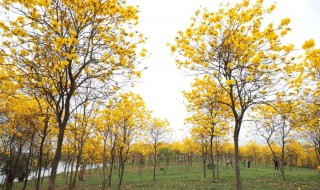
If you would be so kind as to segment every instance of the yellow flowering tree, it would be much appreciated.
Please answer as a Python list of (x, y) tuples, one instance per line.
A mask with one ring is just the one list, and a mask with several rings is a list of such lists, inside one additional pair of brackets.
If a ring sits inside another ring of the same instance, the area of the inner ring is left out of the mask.
[(132, 29), (138, 23), (137, 8), (126, 4), (125, 0), (47, 0), (30, 0), (26, 1), (14, 0), (2, 0), (0, 4), (1, 8), (8, 12), (9, 17), (0, 22), (0, 29), (2, 33), (1, 60), (12, 77), (21, 84), (21, 88), (28, 94), (39, 96), (47, 102), (55, 114), (59, 130), (48, 190), (54, 189), (57, 168), (61, 155), (64, 133), (71, 114), (75, 108), (84, 102), (74, 101), (79, 94), (87, 93), (86, 89), (94, 89), (90, 95), (96, 98), (105, 98), (115, 91), (133, 77), (142, 75), (135, 68), (140, 56), (146, 56), (146, 49), (138, 49), (138, 45), (144, 41), (143, 36)]
[[(106, 189), (106, 185), (111, 186), (112, 173), (113, 171), (115, 160), (116, 153), (117, 137), (117, 127), (115, 124), (116, 118), (116, 114), (115, 103), (111, 100), (109, 100), (107, 104), (105, 109), (99, 110), (98, 113), (99, 117), (95, 118), (96, 135), (102, 138), (103, 146), (102, 155), (101, 153), (102, 163), (102, 172), (103, 176), (102, 185), (102, 189)], [(108, 167), (108, 162), (110, 163), (110, 167)]]
[(165, 142), (165, 140), (170, 140), (166, 137), (168, 137), (170, 131), (169, 127), (169, 123), (167, 119), (164, 119), (162, 120), (158, 118), (152, 118), (148, 126), (147, 127), (148, 133), (150, 138), (149, 138), (151, 145), (152, 143), (153, 149), (154, 166), (153, 169), (153, 178), (154, 182), (156, 178), (156, 170), (157, 160), (159, 148), (161, 145), (161, 144)]
[(150, 112), (146, 108), (145, 104), (143, 100), (139, 95), (130, 92), (121, 94), (119, 100), (115, 102), (115, 107), (114, 105), (115, 113), (114, 117), (115, 121), (115, 131), (114, 135), (116, 135), (116, 142), (117, 150), (119, 154), (119, 173), (120, 171), (118, 189), (121, 189), (122, 181), (126, 162), (127, 162), (130, 149), (134, 139), (142, 135), (142, 131), (146, 128), (147, 123), (150, 118)]
[[(257, 121), (256, 129), (259, 134), (265, 139), (274, 157), (274, 159), (279, 161), (279, 166), (281, 173), (283, 179), (286, 179), (284, 171), (285, 154), (285, 150), (288, 140), (291, 136), (293, 131), (300, 133), (301, 131), (301, 127), (308, 118), (304, 115), (300, 105), (304, 106), (301, 101), (284, 100), (283, 97), (278, 97), (278, 101), (272, 105), (264, 105), (258, 106), (258, 109), (256, 111), (256, 123)], [(278, 145), (281, 149), (279, 156), (274, 149), (273, 145)]]
[(239, 160), (239, 135), (245, 114), (249, 107), (265, 101), (267, 96), (273, 94), (276, 89), (274, 86), (281, 79), (279, 67), (284, 63), (289, 63), (291, 60), (286, 59), (286, 55), (292, 51), (294, 47), (293, 45), (283, 45), (281, 42), (281, 37), (285, 36), (290, 29), (288, 26), (290, 19), (286, 18), (281, 20), (279, 24), (269, 23), (270, 24), (263, 23), (266, 16), (274, 10), (275, 5), (272, 5), (268, 8), (263, 8), (263, 0), (258, 0), (251, 4), (248, 0), (245, 0), (232, 6), (226, 5), (215, 12), (211, 12), (206, 9), (198, 10), (192, 18), (192, 22), (188, 28), (184, 31), (179, 32), (175, 39), (175, 44), (171, 44), (171, 49), (176, 55), (176, 62), (178, 66), (192, 70), (195, 74), (207, 74), (220, 85), (220, 89), (228, 96), (228, 101), (216, 101), (222, 104), (227, 105), (233, 114), (234, 122), (233, 132), (235, 148), (235, 164), (237, 189), (241, 189), (240, 165)]
[[(202, 144), (202, 152), (205, 156), (206, 152), (206, 142), (209, 142), (209, 147), (210, 157), (212, 168), (212, 175), (213, 179), (217, 176), (215, 175), (214, 152), (214, 137), (225, 136), (228, 131), (228, 127), (227, 122), (231, 115), (231, 114), (225, 105), (217, 103), (220, 101), (224, 101), (223, 99), (228, 96), (222, 93), (225, 91), (220, 91), (219, 87), (215, 81), (213, 81), (209, 75), (205, 75), (202, 79), (196, 78), (194, 83), (192, 85), (192, 90), (189, 92), (183, 92), (185, 97), (188, 100), (187, 109), (192, 115), (185, 120), (194, 128), (198, 128), (191, 131), (197, 136), (201, 138)], [(205, 175), (205, 166), (206, 158), (203, 157), (204, 171), (204, 177)], [(206, 140), (202, 138), (208, 138)]]
[(306, 101), (304, 108), (304, 113), (308, 118), (304, 124), (304, 135), (306, 135), (307, 139), (312, 145), (314, 148), (317, 160), (320, 166), (320, 123), (319, 119), (320, 115), (320, 98), (319, 100), (320, 94), (320, 49), (315, 47), (315, 40), (311, 39), (305, 42), (302, 47), (305, 51), (305, 58), (298, 66), (302, 67), (305, 74), (303, 76), (303, 82), (301, 82), (305, 87), (303, 91), (302, 99)]
[(24, 181), (23, 187), (25, 188), (27, 184), (27, 177), (30, 173), (31, 169), (31, 164), (32, 160), (36, 158), (35, 154), (37, 145), (36, 144), (36, 131), (37, 125), (43, 124), (38, 120), (41, 120), (38, 114), (39, 110), (37, 109), (36, 102), (23, 95), (16, 94), (15, 97), (7, 97), (6, 101), (2, 102), (2, 105), (0, 109), (1, 122), (0, 131), (1, 136), (0, 147), (0, 159), (1, 159), (0, 163), (5, 174), (4, 178), (5, 178), (3, 186), (6, 189), (11, 190), (13, 187), (15, 178), (18, 178), (19, 181)]

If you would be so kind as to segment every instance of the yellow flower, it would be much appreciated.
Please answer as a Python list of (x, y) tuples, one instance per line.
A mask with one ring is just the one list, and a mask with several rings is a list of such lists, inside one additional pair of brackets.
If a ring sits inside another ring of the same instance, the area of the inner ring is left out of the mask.
[(233, 79), (229, 80), (227, 80), (225, 81), (226, 85), (230, 86), (231, 85), (235, 83), (235, 80)]
[(294, 49), (294, 45), (292, 44), (291, 44), (287, 46), (285, 45), (284, 44), (283, 49), (285, 52), (289, 52), (293, 50)]
[(216, 70), (214, 70), (213, 73), (214, 76), (217, 76), (218, 75), (218, 71)]
[(254, 76), (250, 75), (246, 77), (246, 81), (248, 82), (252, 82), (253, 81), (253, 77)]
[(303, 49), (307, 49), (311, 48), (315, 46), (315, 42), (314, 39), (312, 39), (305, 41), (305, 42), (302, 47)]
[(176, 50), (176, 46), (175, 45), (171, 45), (171, 52), (175, 52)]
[(20, 51), (21, 56), (28, 56), (29, 54), (29, 52), (23, 49)]
[(146, 55), (146, 53), (145, 52), (141, 52), (140, 55), (141, 57), (145, 57)]
[(259, 54), (253, 58), (252, 61), (253, 64), (259, 64), (261, 62), (261, 58)]
[(141, 78), (141, 72), (139, 71), (135, 71), (135, 75), (140, 78)]
[(303, 71), (301, 71), (297, 78), (296, 77), (295, 82), (300, 83), (302, 82)]
[(280, 23), (281, 26), (288, 25), (290, 22), (291, 21), (290, 18), (285, 18), (281, 20), (281, 25)]

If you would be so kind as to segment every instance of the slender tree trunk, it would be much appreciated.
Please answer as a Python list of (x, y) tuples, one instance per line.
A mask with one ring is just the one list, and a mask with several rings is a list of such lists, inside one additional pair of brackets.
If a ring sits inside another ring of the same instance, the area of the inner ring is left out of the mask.
[[(18, 150), (15, 160), (11, 157), (14, 153), (11, 151), (10, 158), (11, 162), (10, 160), (9, 169), (9, 173), (8, 173), (6, 181), (5, 180), (6, 188), (4, 189), (8, 190), (12, 190), (13, 186), (14, 179), (14, 175), (17, 169), (16, 168), (20, 159), (21, 154), (22, 150), (22, 144), (20, 144)], [(14, 150), (11, 148), (10, 148), (10, 150)], [(13, 159), (14, 160), (14, 164), (13, 161)], [(12, 145), (11, 143), (10, 146)]]
[(80, 171), (79, 177), (79, 181), (84, 181), (85, 171), (86, 173), (86, 168), (87, 164), (82, 164), (82, 169)]
[(281, 158), (281, 162), (280, 167), (281, 165), (280, 169), (283, 180), (286, 180), (284, 169), (284, 156), (285, 142), (283, 138), (282, 141), (282, 145)]
[(202, 163), (203, 161), (203, 171), (204, 179), (206, 179), (206, 158), (203, 158)]
[[(58, 125), (59, 129), (57, 145), (55, 153), (54, 158), (51, 165), (51, 174), (49, 180), (49, 184), (47, 190), (54, 190), (55, 188), (55, 184), (58, 166), (61, 158), (62, 146), (63, 144), (64, 134), (70, 115), (70, 101), (75, 89), (75, 81), (71, 78), (70, 79), (70, 89), (65, 100), (64, 109), (62, 110), (61, 111), (64, 111), (64, 113), (60, 113), (60, 111), (61, 110), (56, 110), (56, 116), (58, 120)], [(71, 72), (70, 63), (68, 67), (69, 71), (70, 72)], [(68, 76), (72, 78), (74, 76)], [(56, 106), (59, 107), (59, 105)]]
[(49, 180), (49, 185), (47, 190), (54, 190), (55, 188), (55, 184), (57, 171), (59, 162), (61, 157), (62, 145), (63, 145), (64, 133), (67, 122), (64, 123), (66, 124), (61, 124), (59, 127), (59, 132), (57, 144), (57, 148), (56, 149), (54, 158), (52, 162), (51, 169), (51, 174)]
[(112, 176), (113, 171), (114, 167), (114, 159), (113, 157), (111, 161), (110, 170), (108, 176), (108, 180), (107, 178), (108, 182), (108, 186), (110, 187), (111, 186)]
[(210, 153), (211, 161), (212, 169), (211, 167), (212, 171), (212, 175), (214, 181), (215, 177), (216, 179), (215, 172), (214, 157), (213, 150), (213, 136), (211, 136), (210, 139)]
[[(83, 147), (85, 142), (84, 143), (85, 139), (84, 141), (85, 130), (86, 124), (84, 124), (84, 126), (82, 130), (83, 130), (81, 136), (79, 147), (79, 152), (77, 156), (75, 172), (73, 179), (73, 180), (70, 187), (69, 186), (69, 190), (73, 190), (75, 187), (78, 173), (82, 158)], [(85, 119), (83, 116), (83, 120)], [(85, 116), (85, 111), (84, 114)]]
[(206, 158), (207, 158), (205, 150), (205, 146), (206, 145), (202, 144), (202, 157), (203, 171), (204, 179), (206, 179)]
[(37, 169), (38, 169), (37, 173), (36, 186), (36, 190), (39, 190), (40, 188), (41, 173), (42, 169), (43, 153), (44, 138), (42, 136), (39, 150), (39, 153), (38, 164)]
[(74, 160), (72, 160), (71, 165), (70, 177), (69, 182), (69, 187), (70, 189), (71, 185), (73, 177), (73, 172)]
[(45, 126), (43, 133), (43, 137), (42, 135), (39, 149), (39, 154), (38, 163), (37, 170), (38, 168), (37, 175), (36, 186), (36, 190), (39, 190), (40, 188), (40, 183), (42, 167), (43, 159), (43, 148), (45, 140), (47, 136), (47, 130), (49, 126), (49, 116), (46, 116), (46, 118), (44, 122), (44, 128)]
[(108, 184), (109, 188), (111, 186), (112, 176), (114, 166), (115, 158), (115, 150), (116, 142), (115, 140), (112, 148), (111, 151), (111, 164), (109, 173), (108, 178)]
[(219, 164), (218, 166), (219, 160), (219, 156), (217, 151), (217, 164), (216, 168), (217, 172), (217, 178), (219, 178)]
[(156, 180), (155, 176), (156, 174), (156, 170), (157, 156), (157, 150), (156, 146), (158, 145), (155, 145), (154, 150), (154, 160), (153, 175), (153, 180), (155, 181)]
[(121, 162), (120, 167), (119, 165), (120, 171), (120, 175), (118, 187), (118, 190), (121, 190), (123, 176), (124, 172), (125, 162), (124, 160), (119, 161)]
[(103, 150), (102, 157), (103, 164), (102, 167), (103, 178), (102, 183), (102, 188), (100, 189), (105, 190), (107, 182), (106, 174), (107, 166), (106, 150), (106, 138), (104, 138)]
[(241, 182), (240, 166), (239, 149), (239, 139), (238, 139), (240, 131), (240, 122), (238, 121), (236, 121), (236, 124), (234, 132), (234, 138), (235, 158), (235, 162), (236, 178), (236, 182), (237, 190), (241, 190), (242, 189)]
[(318, 166), (320, 166), (320, 145), (319, 148), (317, 148), (316, 143), (315, 141), (314, 145), (315, 153), (316, 153), (316, 157), (318, 162)]
[(31, 139), (30, 145), (28, 158), (27, 159), (26, 171), (25, 182), (24, 180), (23, 190), (25, 190), (27, 186), (28, 177), (30, 173), (30, 170), (32, 169), (28, 169), (32, 167), (28, 167), (31, 165), (30, 160), (32, 160), (32, 154), (34, 139), (34, 135), (35, 135), (33, 132)]
[(68, 180), (69, 174), (71, 163), (71, 154), (69, 154), (67, 161), (66, 173), (65, 180), (65, 184), (67, 185), (68, 184)]
[(70, 182), (69, 190), (73, 190), (75, 187), (77, 178), (80, 165), (81, 159), (81, 153), (79, 153), (79, 156), (78, 154), (76, 162), (75, 171), (73, 177), (71, 184)]

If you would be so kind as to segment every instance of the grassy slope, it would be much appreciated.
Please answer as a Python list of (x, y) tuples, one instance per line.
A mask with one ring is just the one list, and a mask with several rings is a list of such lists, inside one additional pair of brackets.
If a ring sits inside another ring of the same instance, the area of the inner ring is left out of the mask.
[[(211, 170), (207, 170), (207, 179), (203, 179), (203, 174), (200, 163), (194, 163), (187, 174), (185, 166), (179, 166), (172, 163), (166, 171), (157, 170), (156, 180), (154, 183), (152, 176), (152, 169), (147, 170), (146, 166), (140, 177), (138, 174), (137, 168), (129, 166), (126, 169), (123, 184), (123, 189), (166, 190), (166, 189), (175, 190), (183, 190), (187, 189), (192, 190), (198, 190), (202, 189), (207, 190), (224, 190), (235, 189), (235, 172), (233, 168), (220, 167), (219, 178), (213, 182), (211, 175)], [(293, 189), (310, 190), (320, 190), (320, 177), (315, 169), (297, 168), (293, 168), (291, 172), (287, 167), (285, 173), (286, 173), (287, 180), (283, 181), (279, 171), (274, 171), (273, 167), (259, 166), (256, 168), (243, 168), (241, 172), (243, 188), (246, 190), (276, 190), (280, 189), (289, 190)], [(91, 177), (87, 170), (85, 181), (77, 183), (77, 190), (88, 189), (92, 190), (100, 189), (101, 185), (101, 178), (98, 171), (94, 169), (91, 173)], [(63, 175), (59, 175), (57, 178), (57, 189), (62, 190), (67, 189)], [(112, 189), (117, 189), (117, 175), (115, 172), (113, 179)], [(18, 183), (14, 185), (14, 189), (22, 189), (22, 183)], [(29, 189), (33, 189), (33, 183), (29, 182)], [(43, 187), (47, 187), (47, 179), (45, 179)]]

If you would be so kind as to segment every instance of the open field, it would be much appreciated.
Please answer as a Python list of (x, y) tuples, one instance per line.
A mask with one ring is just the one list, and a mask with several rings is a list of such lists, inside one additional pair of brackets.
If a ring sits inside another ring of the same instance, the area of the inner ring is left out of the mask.
[[(157, 173), (156, 180), (154, 183), (152, 176), (153, 170), (150, 166), (149, 171), (146, 166), (139, 177), (138, 170), (136, 167), (127, 166), (124, 176), (124, 180), (122, 189), (155, 190), (164, 190), (168, 189), (173, 190), (186, 190), (184, 189), (196, 190), (200, 189), (207, 190), (224, 190), (235, 189), (235, 173), (234, 168), (222, 166), (219, 166), (219, 179), (213, 181), (211, 175), (211, 170), (207, 170), (207, 179), (203, 179), (203, 174), (200, 163), (194, 163), (194, 164), (187, 173), (185, 165), (179, 166), (172, 163), (166, 170), (162, 171), (158, 168)], [(251, 169), (243, 168), (241, 170), (243, 189), (254, 190), (276, 190), (280, 189), (287, 190), (316, 190), (320, 189), (320, 177), (315, 169), (301, 168), (292, 168), (292, 172), (286, 167), (286, 173), (287, 181), (282, 180), (280, 172), (274, 170), (272, 166), (259, 166), (255, 169), (254, 165)], [(100, 189), (101, 185), (101, 178), (99, 170), (93, 169), (91, 172), (87, 171), (85, 181), (77, 182), (76, 189), (82, 190), (89, 189)], [(57, 188), (55, 189), (62, 190), (67, 189), (63, 175), (60, 174), (57, 178)], [(112, 187), (108, 189), (117, 189), (117, 173), (114, 173)], [(13, 186), (16, 190), (21, 189), (23, 183), (17, 183)], [(47, 185), (47, 178), (44, 181), (43, 189), (46, 189)], [(33, 183), (29, 181), (29, 189), (33, 189)]]

